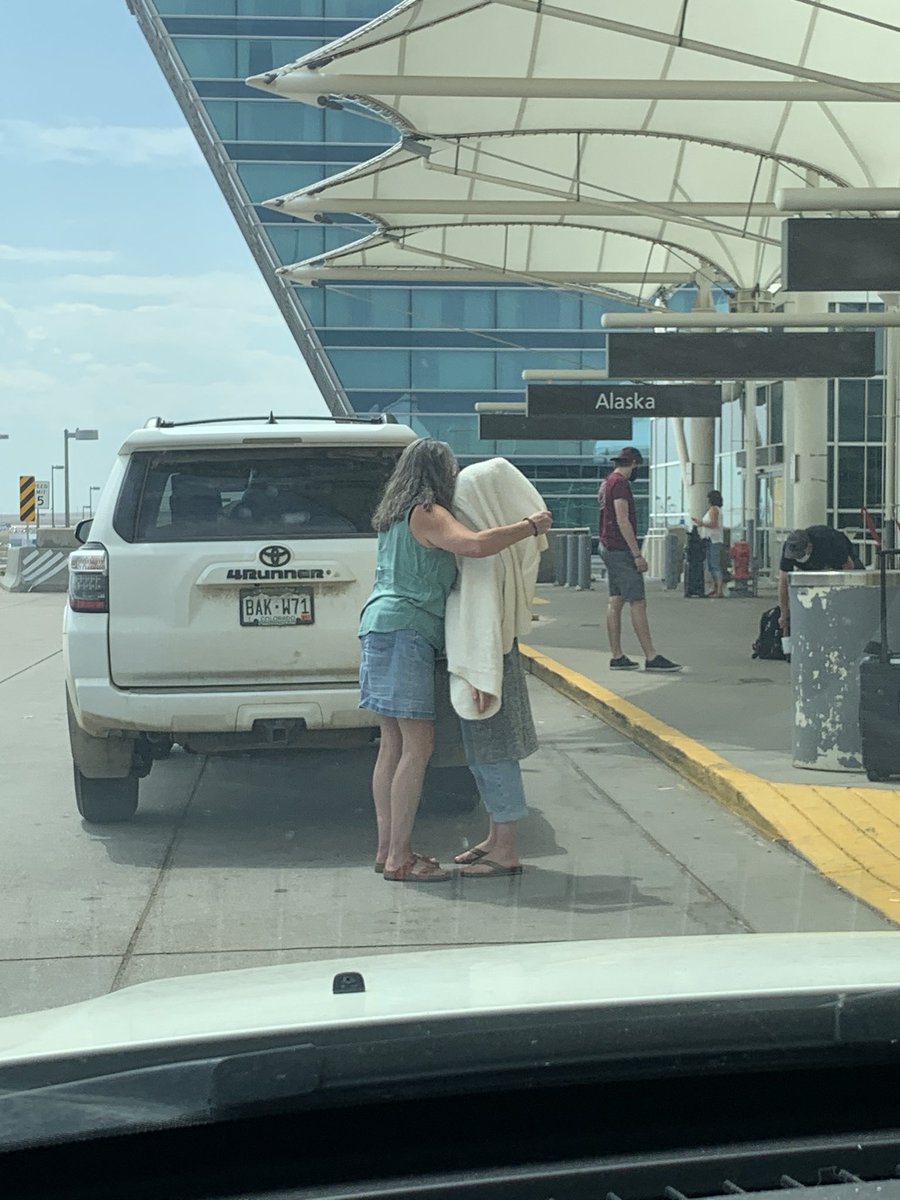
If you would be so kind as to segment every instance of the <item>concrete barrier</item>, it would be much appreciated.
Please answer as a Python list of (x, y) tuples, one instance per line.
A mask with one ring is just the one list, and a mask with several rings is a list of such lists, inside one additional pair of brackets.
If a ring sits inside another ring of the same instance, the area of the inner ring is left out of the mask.
[(5, 573), (0, 580), (0, 586), (11, 592), (66, 592), (68, 585), (68, 558), (71, 548), (62, 547), (10, 546)]

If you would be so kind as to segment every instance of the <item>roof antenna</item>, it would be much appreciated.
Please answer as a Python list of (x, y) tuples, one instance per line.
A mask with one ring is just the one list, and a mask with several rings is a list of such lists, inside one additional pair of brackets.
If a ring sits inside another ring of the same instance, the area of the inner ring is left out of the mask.
[(272, 425), (277, 423), (272, 410), (270, 410), (269, 419), (268, 417), (267, 423)]

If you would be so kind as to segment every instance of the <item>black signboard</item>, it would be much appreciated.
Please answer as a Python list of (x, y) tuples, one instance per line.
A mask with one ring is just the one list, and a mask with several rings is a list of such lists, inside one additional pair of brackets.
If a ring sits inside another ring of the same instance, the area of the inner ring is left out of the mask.
[(875, 333), (867, 331), (837, 332), (764, 332), (610, 333), (607, 342), (607, 361), (609, 373), (619, 378), (751, 380), (771, 379), (857, 377), (875, 375)]
[(605, 418), (621, 416), (640, 417), (715, 417), (721, 414), (721, 388), (716, 385), (642, 384), (604, 381), (590, 384), (529, 384), (527, 388), (528, 417), (553, 416), (560, 418), (572, 416)]
[(522, 413), (487, 413), (479, 415), (480, 440), (629, 440), (633, 434), (631, 417), (530, 417)]
[(864, 218), (845, 218), (788, 219), (783, 223), (782, 244), (782, 286), (789, 291), (900, 291), (900, 221), (896, 218)]

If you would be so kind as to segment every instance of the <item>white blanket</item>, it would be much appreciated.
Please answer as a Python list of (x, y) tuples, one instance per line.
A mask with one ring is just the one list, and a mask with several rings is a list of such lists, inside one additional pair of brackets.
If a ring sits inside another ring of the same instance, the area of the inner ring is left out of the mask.
[[(503, 656), (511, 651), (515, 638), (525, 638), (531, 630), (533, 599), (541, 555), (547, 546), (546, 536), (528, 537), (499, 554), (481, 559), (458, 557), (459, 577), (448, 599), (446, 614), (446, 642), (452, 705), (460, 717), (467, 720), (485, 720), (497, 713), (502, 703)], [(543, 498), (518, 469), (501, 457), (467, 467), (458, 476), (454, 498), (454, 513), (460, 522), (477, 531), (515, 523), (546, 507)], [(485, 712), (479, 714), (472, 696), (473, 688), (495, 697)]]

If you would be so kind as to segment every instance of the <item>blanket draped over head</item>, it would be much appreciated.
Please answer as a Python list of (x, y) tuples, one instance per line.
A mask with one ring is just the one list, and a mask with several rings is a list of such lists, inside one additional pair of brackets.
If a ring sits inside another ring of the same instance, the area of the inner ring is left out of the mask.
[[(532, 605), (541, 555), (548, 545), (544, 535), (537, 538), (530, 536), (498, 554), (485, 558), (460, 557), (457, 584), (448, 598), (446, 613), (446, 645), (452, 705), (461, 718), (474, 721), (490, 718), (498, 712), (502, 703), (503, 657), (511, 651), (515, 640), (527, 637), (532, 625)], [(514, 524), (546, 507), (543, 498), (518, 469), (501, 457), (468, 466), (458, 476), (454, 498), (454, 515), (471, 530), (478, 531)], [(472, 695), (473, 688), (494, 697), (484, 713), (479, 713)]]

